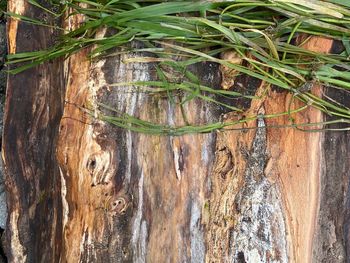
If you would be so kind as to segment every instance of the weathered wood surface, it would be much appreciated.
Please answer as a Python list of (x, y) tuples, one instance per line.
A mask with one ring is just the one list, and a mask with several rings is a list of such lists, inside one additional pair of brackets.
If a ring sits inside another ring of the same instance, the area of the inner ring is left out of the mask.
[[(260, 119), (241, 126), (245, 128), (260, 126), (259, 128), (177, 137), (163, 137), (138, 134), (116, 128), (91, 118), (80, 109), (102, 102), (145, 119), (172, 124), (183, 124), (180, 109), (168, 103), (166, 98), (137, 93), (132, 90), (108, 88), (108, 84), (134, 80), (147, 80), (155, 77), (153, 64), (123, 64), (123, 57), (118, 56), (95, 62), (86, 61), (86, 50), (64, 61), (55, 61), (10, 77), (8, 83), (3, 148), (8, 196), (9, 216), (6, 232), (7, 252), (10, 262), (298, 262), (350, 262), (349, 229), (349, 133), (343, 132), (309, 133), (290, 128), (278, 129), (265, 127), (289, 123), (288, 117), (266, 120)], [(11, 20), (8, 25), (9, 49), (12, 53), (42, 48), (50, 45), (56, 32)], [(246, 106), (247, 114), (285, 112), (292, 95), (272, 89), (265, 101), (235, 102)], [(223, 117), (220, 109), (195, 100), (185, 106), (190, 123), (203, 123), (223, 118), (228, 121), (239, 117), (227, 112)], [(221, 77), (217, 64), (197, 64), (192, 70), (205, 82), (220, 89)], [(9, 9), (28, 16), (39, 17), (43, 14), (23, 1), (10, 0)], [(294, 116), (299, 121), (321, 122), (325, 117), (313, 109)], [(330, 52), (335, 45), (327, 40), (311, 39), (307, 48)], [(349, 104), (349, 95), (315, 86), (313, 92), (326, 94)], [(261, 92), (267, 87), (254, 80), (241, 78), (244, 88), (251, 92)], [(71, 18), (70, 27), (80, 21)], [(296, 101), (291, 107), (299, 107)]]
[[(62, 62), (53, 62), (14, 76), (9, 76), (6, 99), (3, 142), (3, 155), (5, 171), (5, 182), (7, 190), (7, 201), (9, 212), (6, 234), (8, 256), (10, 262), (37, 262), (59, 258), (61, 250), (62, 217), (61, 212), (60, 176), (55, 155), (55, 146), (57, 139), (59, 123), (62, 115), (64, 92), (64, 80)], [(9, 53), (21, 52), (45, 48), (51, 45), (55, 36), (51, 30), (10, 19), (7, 26)], [(44, 17), (43, 13), (33, 8), (25, 1), (8, 1), (9, 10), (33, 17)]]

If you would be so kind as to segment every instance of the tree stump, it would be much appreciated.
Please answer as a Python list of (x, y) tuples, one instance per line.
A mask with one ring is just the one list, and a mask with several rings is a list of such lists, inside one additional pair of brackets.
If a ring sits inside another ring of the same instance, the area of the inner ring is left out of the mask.
[[(349, 229), (349, 133), (331, 131), (314, 133), (292, 128), (269, 128), (273, 126), (289, 124), (288, 116), (271, 119), (262, 119), (238, 125), (238, 130), (227, 130), (205, 134), (195, 134), (176, 137), (147, 135), (124, 130), (93, 118), (82, 109), (103, 103), (146, 120), (179, 125), (184, 123), (180, 108), (161, 96), (151, 96), (137, 92), (131, 88), (118, 89), (109, 87), (113, 83), (152, 79), (155, 75), (152, 63), (125, 63), (126, 54), (93, 61), (87, 59), (88, 50), (83, 50), (66, 59), (49, 62), (18, 74), (9, 76), (5, 112), (3, 144), (3, 156), (6, 173), (7, 200), (9, 212), (6, 233), (6, 252), (10, 262), (240, 262), (350, 262)], [(14, 19), (8, 19), (8, 42), (10, 54), (50, 47), (57, 37), (55, 30), (24, 23)], [(246, 107), (245, 115), (267, 114), (286, 111), (288, 107), (297, 108), (302, 105), (285, 91), (271, 89), (265, 101), (234, 101)], [(221, 120), (225, 121), (236, 120), (241, 117), (199, 100), (194, 100), (184, 105), (189, 123), (200, 124)], [(219, 66), (210, 62), (196, 64), (191, 70), (207, 85), (219, 88), (222, 80)], [(9, 10), (30, 17), (42, 17), (45, 13), (22, 0), (9, 0)], [(339, 45), (326, 39), (312, 38), (306, 44), (308, 49), (334, 53)], [(292, 116), (300, 122), (319, 122), (330, 118), (311, 108)], [(315, 85), (312, 89), (315, 94), (327, 95), (349, 105), (349, 95)], [(239, 81), (248, 92), (260, 93), (266, 89), (266, 84), (243, 76)], [(65, 26), (79, 24), (79, 18), (74, 17)], [(135, 53), (128, 56), (141, 56)]]

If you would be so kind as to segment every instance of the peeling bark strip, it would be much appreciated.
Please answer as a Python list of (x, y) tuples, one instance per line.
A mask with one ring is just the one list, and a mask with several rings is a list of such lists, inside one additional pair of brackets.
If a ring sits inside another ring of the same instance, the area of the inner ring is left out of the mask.
[[(146, 120), (178, 125), (184, 122), (180, 108), (170, 103), (166, 98), (139, 93), (130, 88), (109, 89), (107, 84), (140, 80), (146, 81), (154, 78), (154, 64), (124, 63), (125, 55), (94, 62), (86, 60), (87, 50), (70, 57), (66, 62), (60, 61), (49, 63), (10, 77), (8, 85), (3, 147), (8, 195), (9, 218), (6, 231), (7, 251), (10, 262), (262, 262), (349, 262), (349, 178), (349, 133), (309, 133), (294, 129), (273, 129), (268, 126), (288, 124), (290, 118), (284, 117), (241, 124), (242, 130), (176, 137), (147, 136), (116, 128), (87, 116), (81, 108), (94, 108), (101, 102)], [(10, 52), (34, 50), (49, 46), (55, 31), (10, 20), (8, 27)], [(246, 109), (245, 115), (285, 112), (293, 95), (271, 90), (265, 101), (239, 101)], [(189, 123), (206, 123), (218, 120), (222, 110), (202, 101), (194, 100), (184, 105)], [(212, 63), (200, 63), (190, 69), (207, 85), (219, 88), (222, 84), (218, 66)], [(265, 89), (265, 84), (241, 75), (236, 81), (224, 79), (225, 88), (242, 86), (260, 95)], [(18, 0), (11, 0), (10, 11), (19, 10), (23, 15), (37, 17), (42, 12)], [(297, 122), (319, 122), (325, 117), (312, 108), (294, 116)], [(308, 49), (329, 52), (333, 43), (327, 39), (311, 38), (306, 44)], [(312, 91), (349, 102), (348, 93), (337, 97), (334, 91), (315, 86)], [(223, 118), (227, 121), (240, 118), (228, 112)], [(79, 18), (70, 18), (67, 27), (79, 23)], [(289, 105), (293, 108), (300, 107), (300, 102), (295, 101)]]

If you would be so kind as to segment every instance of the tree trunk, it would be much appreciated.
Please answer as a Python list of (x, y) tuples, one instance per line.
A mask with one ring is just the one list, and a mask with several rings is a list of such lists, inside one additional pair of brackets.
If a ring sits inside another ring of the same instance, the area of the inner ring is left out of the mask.
[[(124, 63), (127, 55), (120, 55), (97, 61), (89, 61), (86, 57), (88, 50), (84, 50), (67, 59), (50, 62), (9, 77), (6, 102), (3, 143), (3, 155), (6, 172), (7, 201), (9, 212), (6, 233), (6, 249), (9, 262), (251, 262), (350, 262), (349, 193), (349, 132), (306, 132), (293, 128), (272, 128), (272, 126), (289, 124), (288, 116), (271, 119), (263, 118), (236, 126), (241, 130), (228, 130), (214, 133), (186, 135), (178, 137), (145, 135), (124, 130), (93, 118), (82, 109), (103, 103), (146, 120), (179, 125), (184, 123), (180, 108), (169, 102), (167, 98), (140, 93), (131, 88), (110, 88), (108, 84), (139, 80), (151, 80), (155, 77), (154, 65), (143, 63)], [(11, 18), (8, 23), (8, 43), (10, 54), (50, 47), (57, 37), (55, 30), (24, 23)], [(245, 116), (281, 112), (302, 106), (291, 94), (272, 88), (265, 100), (230, 102), (246, 107)], [(198, 99), (184, 105), (189, 124), (201, 124), (209, 122), (236, 120), (242, 118)], [(219, 89), (222, 80), (219, 66), (213, 63), (200, 63), (190, 69), (206, 84)], [(30, 17), (42, 17), (45, 13), (22, 0), (10, 0), (9, 10)], [(307, 42), (307, 48), (324, 52), (336, 52), (339, 45), (329, 40), (313, 38)], [(244, 92), (262, 94), (268, 86), (247, 76), (236, 80), (244, 86)], [(314, 109), (310, 108), (292, 116), (299, 122), (319, 122), (329, 119)], [(349, 105), (350, 95), (315, 85), (312, 89), (315, 94), (327, 95)], [(66, 26), (79, 23), (79, 18), (74, 17)]]

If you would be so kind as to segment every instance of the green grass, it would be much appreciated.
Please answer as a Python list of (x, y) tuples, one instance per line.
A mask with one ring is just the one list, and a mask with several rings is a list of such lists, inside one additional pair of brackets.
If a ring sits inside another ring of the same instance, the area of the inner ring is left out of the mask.
[[(85, 15), (85, 22), (78, 28), (69, 32), (62, 33), (61, 41), (49, 49), (9, 55), (8, 63), (11, 67), (10, 73), (16, 74), (41, 63), (61, 57), (67, 57), (84, 48), (90, 49), (89, 59), (95, 59), (115, 55), (115, 48), (119, 47), (118, 54), (127, 53), (151, 54), (151, 56), (130, 59), (124, 63), (156, 63), (158, 79), (153, 81), (125, 83), (109, 83), (115, 87), (129, 85), (145, 88), (152, 93), (166, 92), (170, 100), (174, 103), (173, 97), (180, 93), (184, 96), (181, 105), (193, 99), (199, 99), (239, 112), (243, 110), (220, 102), (219, 97), (261, 99), (253, 96), (247, 96), (234, 91), (219, 90), (203, 85), (197, 77), (188, 70), (189, 66), (199, 62), (211, 61), (227, 67), (239, 73), (248, 75), (292, 93), (294, 98), (306, 102), (305, 107), (314, 107), (329, 115), (339, 118), (336, 122), (346, 123), (350, 116), (350, 109), (327, 98), (317, 97), (304, 88), (310, 83), (316, 83), (344, 90), (350, 89), (349, 57), (350, 53), (350, 6), (345, 1), (331, 0), (327, 2), (316, 0), (312, 1), (302, 0), (239, 0), (232, 2), (180, 1), (123, 0), (99, 1), (77, 0), (65, 1), (62, 7), (65, 12), (56, 14), (31, 0), (31, 4), (54, 16), (81, 14)], [(106, 116), (101, 113), (98, 117), (117, 126), (139, 132), (154, 134), (170, 134), (177, 135), (189, 133), (200, 133), (223, 129), (238, 123), (216, 123), (199, 126), (194, 124), (181, 127), (171, 127), (144, 121), (121, 112), (114, 112), (114, 116)], [(323, 54), (303, 49), (296, 39), (302, 34), (320, 36), (342, 41), (345, 50), (340, 54)], [(219, 57), (220, 52), (232, 50), (239, 54), (244, 62), (238, 65)], [(54, 27), (38, 20), (7, 13), (26, 22), (42, 26)], [(95, 34), (102, 27), (108, 27), (114, 34), (96, 39)], [(178, 80), (167, 76), (164, 71), (166, 66), (181, 76)], [(131, 41), (142, 43), (143, 48), (131, 48)], [(278, 115), (291, 115), (291, 110), (284, 113), (276, 113), (264, 118), (276, 117)]]
[(2, 18), (7, 9), (7, 0), (0, 0), (0, 18)]

